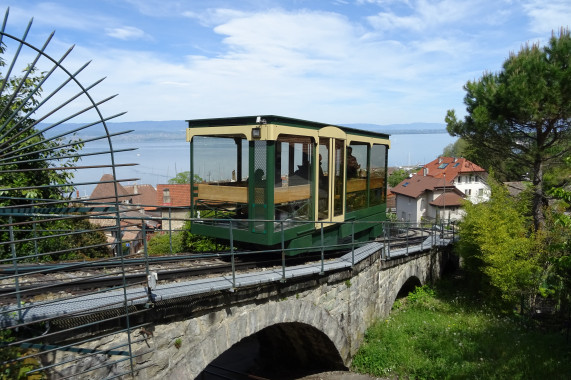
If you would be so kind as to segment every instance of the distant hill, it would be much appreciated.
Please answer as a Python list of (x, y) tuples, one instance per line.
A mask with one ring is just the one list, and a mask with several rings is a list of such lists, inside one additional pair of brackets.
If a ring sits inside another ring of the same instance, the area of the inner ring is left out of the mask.
[(424, 134), (447, 133), (445, 125), (440, 123), (411, 123), (407, 124), (391, 124), (387, 125), (369, 124), (344, 124), (345, 126), (353, 128), (368, 130), (376, 132), (392, 134)]
[[(185, 138), (185, 131), (187, 124), (184, 120), (172, 120), (168, 121), (147, 121), (125, 122), (111, 122), (107, 123), (109, 133), (115, 133), (130, 130), (134, 131), (126, 135), (120, 135), (112, 138), (116, 141), (128, 141), (163, 140), (179, 140)], [(446, 128), (444, 124), (434, 123), (420, 123), (398, 124), (383, 125), (373, 124), (360, 124), (343, 124), (348, 127), (367, 130), (394, 135), (401, 134), (425, 134), (446, 133)], [(96, 125), (77, 132), (79, 136), (84, 139), (100, 136), (105, 134), (101, 125)], [(48, 131), (46, 134), (51, 136), (82, 127), (84, 124), (76, 123), (70, 123), (57, 126), (54, 130)], [(50, 124), (40, 123), (40, 129), (46, 128)]]

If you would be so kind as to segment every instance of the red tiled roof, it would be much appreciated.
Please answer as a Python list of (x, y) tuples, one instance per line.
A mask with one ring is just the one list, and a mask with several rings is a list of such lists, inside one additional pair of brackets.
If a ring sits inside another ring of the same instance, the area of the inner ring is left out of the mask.
[(430, 176), (414, 175), (412, 177), (404, 180), (396, 186), (390, 190), (394, 193), (403, 195), (417, 199), (421, 194), (428, 190), (428, 191), (432, 191), (436, 188), (447, 187), (453, 188), (454, 186), (448, 178), (447, 178), (445, 183), (443, 179)]
[[(90, 196), (90, 199), (96, 202), (115, 202), (115, 196), (114, 177), (110, 174), (104, 174)], [(129, 194), (121, 184), (117, 182), (117, 196), (119, 196), (118, 202), (123, 202), (131, 198)]]
[(429, 203), (434, 206), (440, 207), (457, 206), (461, 206), (463, 201), (463, 197), (457, 192), (449, 192), (442, 194)]
[(427, 170), (426, 175), (437, 178), (441, 178), (445, 175), (448, 180), (454, 180), (459, 174), (474, 173), (485, 173), (485, 170), (479, 166), (464, 158), (446, 157), (440, 157), (423, 166), (416, 174), (423, 177), (426, 168)]
[(139, 185), (133, 185), (123, 186), (128, 193), (133, 194), (133, 204), (143, 205), (145, 210), (153, 209), (156, 207), (148, 207), (151, 206), (155, 206), (157, 201), (157, 192), (155, 188), (151, 185), (147, 184), (143, 184)]
[[(156, 204), (159, 206), (168, 206), (179, 207), (190, 206), (190, 184), (158, 184), (157, 187)], [(170, 194), (171, 202), (170, 204), (165, 204), (163, 201), (163, 190), (168, 189)]]

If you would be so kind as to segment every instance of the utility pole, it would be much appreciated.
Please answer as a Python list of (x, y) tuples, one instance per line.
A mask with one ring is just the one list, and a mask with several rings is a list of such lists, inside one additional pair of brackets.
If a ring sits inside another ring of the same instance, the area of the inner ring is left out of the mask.
[(446, 178), (444, 173), (443, 175), (444, 180), (443, 197), (443, 222), (446, 218), (445, 205), (445, 200), (446, 182)]

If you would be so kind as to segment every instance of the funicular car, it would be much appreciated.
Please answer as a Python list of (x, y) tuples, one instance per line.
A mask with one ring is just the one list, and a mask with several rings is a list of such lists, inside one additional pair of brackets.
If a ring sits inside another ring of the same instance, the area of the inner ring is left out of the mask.
[(280, 248), (283, 244), (290, 256), (323, 244), (332, 245), (354, 240), (365, 240), (381, 234), (381, 221), (385, 220), (388, 149), (390, 145), (388, 135), (374, 132), (272, 115), (188, 120), (187, 139), (190, 143), (192, 191), (191, 198), (193, 220), (191, 224), (192, 233), (208, 236), (239, 244), (266, 249)]

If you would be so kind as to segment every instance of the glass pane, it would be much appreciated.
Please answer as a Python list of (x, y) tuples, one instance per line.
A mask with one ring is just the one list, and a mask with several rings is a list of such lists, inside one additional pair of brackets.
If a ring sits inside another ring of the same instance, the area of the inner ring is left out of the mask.
[(383, 204), (386, 200), (385, 187), (384, 180), (385, 182), (386, 164), (386, 146), (375, 144), (371, 150), (371, 162), (370, 185), (370, 204), (371, 206)]
[[(253, 200), (252, 205), (254, 214), (252, 218), (259, 220), (266, 219), (266, 189), (267, 185), (266, 170), (266, 160), (267, 141), (253, 141), (254, 149), (254, 172), (252, 185), (254, 189), (253, 194)], [(254, 222), (254, 232), (266, 232), (265, 223), (264, 222)]]
[[(192, 163), (194, 174), (194, 185), (196, 189), (196, 206), (201, 218), (225, 218), (248, 219), (247, 183), (248, 171), (248, 141), (240, 137), (229, 137), (225, 138), (215, 137), (197, 136), (193, 138), (193, 152)], [(247, 228), (246, 224), (234, 224), (240, 228)]]
[(338, 216), (343, 214), (343, 184), (345, 177), (344, 143), (345, 141), (336, 139), (335, 142), (335, 172), (334, 187), (335, 191), (334, 198), (334, 216)]
[(346, 199), (346, 211), (349, 212), (367, 208), (367, 188), (368, 172), (367, 167), (368, 145), (365, 144), (359, 145), (355, 143), (347, 147), (347, 181), (346, 190), (347, 194)]
[(274, 190), (275, 215), (276, 223), (274, 229), (280, 232), (282, 224), (285, 229), (297, 226), (302, 224), (295, 223), (296, 220), (309, 220), (311, 208), (311, 174), (314, 167), (312, 163), (314, 147), (311, 138), (302, 136), (282, 135), (281, 134), (276, 144), (276, 157), (275, 161), (276, 169), (276, 176)]
[(328, 193), (329, 185), (329, 138), (320, 138), (319, 149), (319, 176), (318, 183), (319, 187), (318, 196), (318, 219), (329, 219), (329, 191)]

